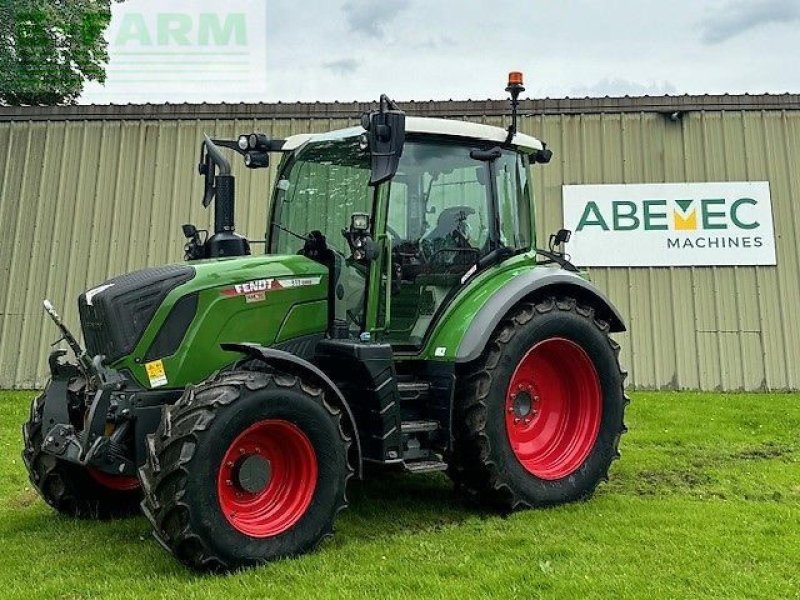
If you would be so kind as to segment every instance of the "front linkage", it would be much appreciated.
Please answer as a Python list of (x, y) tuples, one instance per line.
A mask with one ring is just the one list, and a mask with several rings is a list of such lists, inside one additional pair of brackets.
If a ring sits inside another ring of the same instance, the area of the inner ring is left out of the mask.
[(23, 456), (31, 476), (31, 481), (47, 502), (59, 510), (77, 516), (114, 516), (135, 511), (139, 496), (136, 475), (137, 464), (145, 459), (144, 435), (157, 426), (163, 404), (180, 396), (173, 391), (153, 391), (140, 389), (124, 374), (103, 364), (103, 356), (90, 357), (82, 348), (49, 302), (45, 301), (45, 309), (76, 356), (76, 364), (62, 361), (68, 351), (61, 349), (53, 350), (49, 357), (51, 380), (47, 388), (33, 404), (29, 421), (22, 427), (25, 444)]

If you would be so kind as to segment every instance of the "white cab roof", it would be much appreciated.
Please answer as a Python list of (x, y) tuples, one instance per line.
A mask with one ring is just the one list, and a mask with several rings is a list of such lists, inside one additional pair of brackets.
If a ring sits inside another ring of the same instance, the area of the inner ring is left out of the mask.
[[(406, 133), (415, 133), (446, 136), (467, 139), (504, 143), (507, 137), (507, 131), (502, 128), (460, 120), (417, 117), (406, 117)], [(318, 134), (300, 134), (289, 137), (283, 147), (283, 151), (293, 151), (308, 142), (342, 139), (361, 135), (365, 132), (361, 126), (354, 127)], [(541, 141), (529, 135), (517, 133), (511, 143), (521, 149), (532, 153), (543, 148)]]

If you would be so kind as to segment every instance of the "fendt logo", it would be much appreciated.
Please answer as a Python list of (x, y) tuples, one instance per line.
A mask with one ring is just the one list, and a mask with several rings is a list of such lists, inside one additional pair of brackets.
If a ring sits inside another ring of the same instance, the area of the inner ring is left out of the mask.
[(564, 186), (564, 215), (565, 227), (575, 232), (567, 250), (579, 266), (667, 266), (775, 264), (775, 254), (770, 192), (768, 183), (758, 182), (739, 183), (608, 185), (598, 186)]
[(266, 299), (266, 293), (275, 291), (319, 285), (323, 279), (320, 276), (314, 277), (285, 278), (281, 279), (262, 279), (249, 281), (222, 288), (220, 292), (222, 296), (230, 298), (235, 298), (243, 295), (248, 303), (262, 301)]

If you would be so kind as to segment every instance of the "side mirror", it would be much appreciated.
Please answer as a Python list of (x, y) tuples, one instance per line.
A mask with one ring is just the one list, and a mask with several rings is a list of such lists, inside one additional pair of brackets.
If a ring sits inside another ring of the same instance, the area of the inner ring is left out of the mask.
[(396, 104), (383, 94), (380, 100), (380, 110), (369, 114), (362, 117), (362, 125), (367, 131), (367, 141), (371, 156), (371, 176), (369, 184), (374, 186), (389, 180), (396, 174), (405, 142), (405, 113), (398, 108)]
[(560, 229), (559, 231), (551, 235), (549, 242), (551, 252), (556, 247), (568, 242), (571, 239), (572, 231), (567, 229)]
[(182, 224), (182, 230), (184, 237), (189, 238), (193, 238), (198, 235), (198, 231), (196, 227), (192, 224)]
[(548, 164), (552, 159), (553, 155), (553, 151), (547, 148), (547, 144), (543, 144), (543, 149), (537, 151), (533, 154), (531, 158), (533, 163), (540, 164)]

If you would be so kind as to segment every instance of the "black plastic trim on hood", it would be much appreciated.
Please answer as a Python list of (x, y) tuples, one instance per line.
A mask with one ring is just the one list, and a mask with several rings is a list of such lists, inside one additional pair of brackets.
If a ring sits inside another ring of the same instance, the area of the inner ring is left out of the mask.
[(146, 269), (111, 279), (81, 295), (78, 302), (81, 323), (87, 348), (90, 355), (105, 355), (107, 363), (111, 363), (131, 353), (164, 300), (172, 290), (194, 278), (195, 270), (192, 266), (177, 265)]

